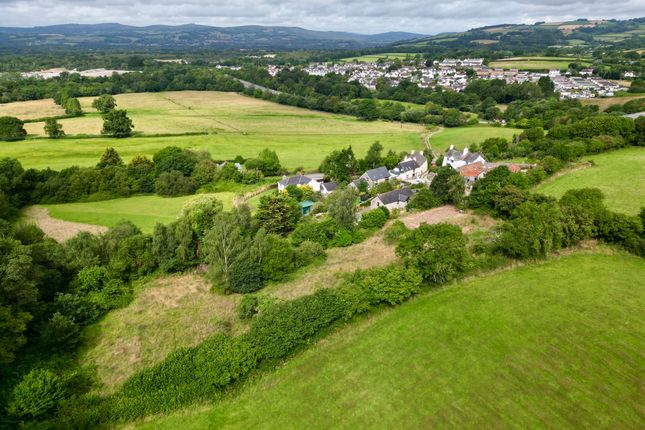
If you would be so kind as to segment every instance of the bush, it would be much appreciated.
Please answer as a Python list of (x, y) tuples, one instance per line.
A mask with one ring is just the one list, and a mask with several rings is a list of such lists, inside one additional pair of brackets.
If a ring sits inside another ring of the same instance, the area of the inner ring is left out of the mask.
[(109, 276), (107, 268), (95, 265), (95, 266), (86, 267), (80, 270), (77, 274), (78, 289), (85, 293), (101, 290), (109, 281)]
[(361, 295), (370, 306), (385, 303), (392, 305), (399, 304), (412, 295), (420, 291), (422, 284), (422, 277), (420, 273), (413, 268), (408, 268), (392, 265), (384, 268), (375, 268), (368, 270), (358, 270), (348, 277), (347, 284), (342, 288), (354, 288), (359, 290)]
[(45, 327), (42, 334), (43, 339), (53, 350), (60, 351), (71, 351), (79, 344), (80, 329), (70, 317), (64, 315), (57, 311), (48, 322)]
[(310, 241), (303, 241), (300, 246), (295, 249), (295, 253), (296, 265), (300, 267), (306, 266), (310, 264), (318, 258), (325, 256), (325, 251), (322, 245), (318, 243)]
[(11, 141), (24, 139), (26, 137), (27, 133), (24, 128), (24, 122), (17, 118), (8, 116), (0, 117), (0, 141)]
[(396, 254), (404, 259), (407, 267), (417, 269), (422, 275), (424, 280), (432, 284), (440, 284), (457, 279), (465, 272), (468, 259), (468, 253), (466, 247), (466, 240), (460, 228), (446, 223), (431, 225), (423, 224), (418, 228), (407, 233), (402, 239), (396, 248)]
[(12, 415), (22, 418), (43, 418), (49, 416), (57, 409), (59, 404), (66, 397), (63, 381), (51, 371), (40, 369), (34, 369), (24, 377), (18, 385), (13, 389), (13, 399), (9, 405), (8, 412)]
[(68, 317), (76, 323), (82, 325), (88, 324), (96, 320), (100, 314), (96, 304), (92, 302), (85, 297), (78, 294), (57, 294), (55, 302), (55, 307), (59, 312)]
[(437, 198), (431, 190), (427, 188), (420, 189), (420, 191), (413, 195), (407, 207), (410, 210), (424, 210), (429, 209), (440, 206), (443, 203), (441, 199)]
[(268, 235), (268, 241), (269, 247), (262, 261), (262, 268), (265, 279), (278, 282), (284, 280), (288, 274), (292, 272), (297, 268), (296, 253), (290, 242), (276, 235)]
[(228, 290), (237, 293), (250, 293), (258, 290), (262, 288), (264, 283), (264, 276), (262, 267), (254, 262), (246, 260), (242, 260), (232, 266), (229, 278)]
[(386, 223), (388, 219), (388, 214), (379, 208), (378, 209), (372, 210), (363, 214), (361, 220), (359, 224), (360, 227), (369, 230), (377, 230), (383, 227)]
[(259, 300), (257, 296), (249, 295), (245, 295), (240, 302), (237, 309), (239, 318), (245, 320), (251, 319), (258, 312), (258, 308)]
[(253, 345), (259, 360), (275, 360), (283, 358), (292, 353), (294, 349), (302, 345), (329, 325), (343, 316), (345, 310), (340, 295), (332, 289), (321, 289), (310, 295), (291, 301), (278, 304), (269, 308), (257, 317), (247, 336), (249, 343)]
[(161, 173), (155, 182), (155, 192), (161, 196), (173, 196), (188, 195), (194, 193), (197, 187), (191, 178), (185, 177), (180, 171), (173, 171)]
[(392, 225), (387, 228), (384, 233), (384, 240), (387, 244), (394, 245), (398, 244), (402, 238), (409, 230), (401, 220), (395, 220)]
[(324, 247), (327, 247), (338, 231), (338, 227), (333, 219), (328, 218), (317, 222), (309, 219), (301, 221), (290, 236), (291, 241), (295, 246), (299, 246), (303, 241), (309, 241), (317, 243)]

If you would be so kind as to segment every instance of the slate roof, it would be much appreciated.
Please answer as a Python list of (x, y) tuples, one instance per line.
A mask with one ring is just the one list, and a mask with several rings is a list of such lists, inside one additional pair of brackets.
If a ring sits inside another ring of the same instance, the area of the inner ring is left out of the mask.
[(322, 188), (323, 187), (329, 192), (331, 192), (337, 189), (339, 185), (337, 182), (333, 182), (333, 181), (331, 182), (326, 182), (322, 184)]
[(414, 192), (410, 188), (401, 189), (379, 194), (378, 197), (385, 206), (392, 203), (401, 202), (407, 202)]
[(399, 173), (403, 173), (408, 171), (413, 170), (420, 168), (420, 166), (417, 161), (413, 160), (409, 160), (407, 161), (403, 161), (398, 164), (395, 170), (396, 170), (397, 168)]
[(418, 165), (419, 167), (428, 161), (427, 160), (426, 158), (421, 152), (417, 151), (413, 151), (409, 157), (410, 158), (414, 160)]
[(377, 168), (366, 171), (362, 176), (367, 176), (370, 180), (374, 181), (378, 181), (383, 179), (387, 179), (391, 176), (389, 171), (388, 170), (385, 166), (382, 166)]
[(295, 176), (283, 179), (278, 183), (280, 184), (286, 187), (286, 186), (293, 185), (305, 185), (309, 184), (312, 180), (312, 179), (306, 176), (302, 175), (297, 175)]

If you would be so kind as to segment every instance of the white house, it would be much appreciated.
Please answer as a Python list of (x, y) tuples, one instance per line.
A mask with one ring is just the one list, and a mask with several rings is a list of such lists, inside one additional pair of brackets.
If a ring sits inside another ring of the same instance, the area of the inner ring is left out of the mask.
[(457, 170), (461, 167), (476, 163), (480, 163), (485, 164), (487, 161), (480, 152), (475, 152), (471, 153), (467, 147), (462, 151), (456, 150), (452, 144), (449, 149), (445, 155), (443, 159), (442, 166), (450, 165), (453, 169)]
[(419, 179), (427, 174), (428, 170), (428, 161), (420, 151), (411, 151), (390, 173), (399, 180), (406, 180)]
[(375, 209), (383, 206), (390, 210), (397, 209), (401, 209), (407, 207), (408, 202), (413, 193), (412, 189), (404, 188), (380, 194), (373, 199), (370, 205), (371, 209)]
[(283, 192), (289, 185), (294, 185), (300, 187), (306, 186), (310, 186), (314, 192), (320, 192), (320, 183), (314, 179), (308, 177), (300, 174), (290, 177), (285, 177), (280, 181), (278, 183), (278, 191)]
[(382, 166), (377, 168), (368, 170), (364, 173), (357, 179), (350, 183), (350, 187), (358, 188), (361, 181), (365, 181), (369, 189), (378, 184), (388, 181), (392, 175), (390, 173), (386, 167)]
[(331, 181), (333, 182), (325, 182), (321, 183), (320, 187), (320, 191), (323, 196), (326, 196), (330, 194), (338, 188), (339, 184), (336, 182)]

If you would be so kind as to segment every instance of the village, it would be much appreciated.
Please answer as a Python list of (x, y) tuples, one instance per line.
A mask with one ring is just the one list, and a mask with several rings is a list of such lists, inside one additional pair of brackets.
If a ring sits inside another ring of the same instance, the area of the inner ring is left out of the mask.
[[(415, 193), (431, 184), (436, 174), (433, 170), (437, 167), (449, 167), (458, 172), (464, 181), (464, 194), (469, 195), (476, 181), (483, 179), (489, 171), (502, 166), (507, 167), (511, 173), (525, 172), (536, 165), (530, 164), (495, 162), (489, 162), (481, 152), (471, 152), (468, 147), (458, 151), (452, 145), (443, 156), (433, 158), (429, 161), (422, 151), (411, 151), (392, 169), (382, 166), (367, 170), (349, 183), (348, 187), (357, 191), (363, 212), (383, 207), (389, 210), (405, 210)], [(342, 186), (336, 181), (326, 181), (324, 173), (299, 173), (291, 177), (283, 176), (277, 184), (278, 192), (289, 192), (289, 188), (307, 189), (312, 194), (325, 198)], [(303, 215), (309, 215), (315, 202), (307, 199), (299, 203)], [(388, 191), (374, 192), (379, 189), (389, 189)]]
[[(555, 88), (560, 94), (561, 99), (584, 99), (596, 97), (611, 97), (618, 91), (627, 89), (618, 84), (593, 75), (595, 69), (589, 68), (581, 70), (576, 77), (569, 70), (562, 74), (561, 70), (555, 69), (540, 73), (513, 69), (491, 68), (484, 64), (484, 58), (466, 58), (464, 59), (447, 59), (436, 61), (429, 65), (412, 61), (403, 63), (400, 67), (392, 61), (370, 62), (312, 63), (303, 69), (306, 73), (316, 76), (324, 76), (331, 73), (347, 76), (348, 82), (357, 82), (371, 90), (376, 90), (377, 81), (382, 78), (389, 86), (398, 86), (404, 79), (416, 84), (421, 88), (435, 88), (440, 87), (458, 92), (464, 91), (469, 82), (474, 79), (492, 80), (496, 79), (504, 80), (507, 84), (529, 82), (536, 83), (541, 77), (548, 77), (553, 81)], [(272, 65), (266, 68), (271, 76), (275, 76), (282, 68)]]

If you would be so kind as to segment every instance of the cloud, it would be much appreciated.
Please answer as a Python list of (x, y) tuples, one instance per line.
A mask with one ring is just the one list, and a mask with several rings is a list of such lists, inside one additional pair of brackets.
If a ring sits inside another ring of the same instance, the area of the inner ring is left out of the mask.
[(267, 25), (297, 26), (318, 30), (337, 30), (368, 33), (391, 31), (410, 31), (431, 34), (448, 31), (460, 31), (479, 26), (503, 23), (528, 23), (536, 21), (554, 21), (581, 18), (632, 18), (642, 15), (645, 8), (645, 0), (625, 0), (616, 3), (603, 0), (574, 0), (566, 2), (559, 0), (452, 0), (278, 0), (112, 0), (108, 2), (101, 0), (0, 0), (0, 26), (31, 26), (70, 23), (90, 23), (113, 22), (134, 25), (199, 23), (204, 25), (227, 26), (256, 24)]

